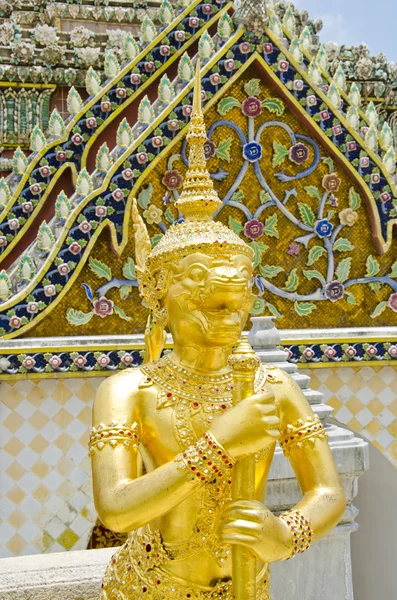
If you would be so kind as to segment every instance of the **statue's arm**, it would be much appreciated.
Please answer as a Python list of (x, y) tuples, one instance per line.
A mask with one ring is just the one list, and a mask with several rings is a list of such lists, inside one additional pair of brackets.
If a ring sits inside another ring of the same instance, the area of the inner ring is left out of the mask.
[(336, 526), (343, 515), (346, 503), (338, 472), (323, 428), (297, 383), (288, 375), (281, 371), (277, 371), (276, 379), (282, 380), (269, 386), (275, 395), (280, 421), (280, 443), (286, 456), (289, 460), (294, 471), (303, 495), (302, 500), (292, 509), (298, 511), (308, 520), (317, 540)]
[[(93, 425), (96, 430), (100, 424), (122, 423), (126, 421), (130, 431), (136, 432), (137, 438), (126, 447), (123, 442), (123, 436), (119, 435), (118, 442), (112, 446), (109, 439), (100, 450), (95, 444), (91, 446), (94, 499), (98, 516), (105, 526), (114, 531), (127, 532), (137, 529), (163, 515), (176, 506), (196, 490), (202, 483), (192, 477), (191, 471), (181, 468), (181, 463), (173, 460), (163, 465), (146, 475), (140, 476), (138, 447), (140, 435), (139, 409), (140, 393), (138, 386), (141, 376), (137, 370), (136, 376), (122, 373), (105, 380), (98, 389), (93, 408)], [(121, 428), (124, 438), (128, 428)]]

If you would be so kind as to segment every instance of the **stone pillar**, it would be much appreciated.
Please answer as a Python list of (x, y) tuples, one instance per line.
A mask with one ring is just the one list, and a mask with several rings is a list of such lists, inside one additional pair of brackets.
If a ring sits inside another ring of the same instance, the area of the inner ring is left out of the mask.
[[(249, 334), (249, 341), (263, 362), (275, 365), (287, 372), (296, 380), (313, 409), (324, 424), (328, 434), (329, 444), (339, 471), (347, 500), (347, 507), (341, 522), (336, 529), (305, 553), (296, 557), (292, 560), (272, 565), (271, 576), (272, 600), (289, 600), (301, 598), (303, 600), (317, 600), (321, 595), (321, 600), (353, 600), (350, 546), (350, 535), (357, 527), (354, 521), (357, 511), (352, 503), (357, 493), (357, 479), (368, 467), (368, 445), (348, 430), (326, 422), (334, 410), (323, 403), (321, 392), (310, 389), (310, 377), (299, 373), (297, 365), (288, 363), (288, 353), (278, 348), (282, 338), (274, 323), (274, 317), (252, 317), (253, 326)], [(299, 501), (301, 494), (291, 466), (283, 455), (281, 448), (277, 447), (269, 479), (267, 499), (267, 506), (276, 513), (290, 509)]]

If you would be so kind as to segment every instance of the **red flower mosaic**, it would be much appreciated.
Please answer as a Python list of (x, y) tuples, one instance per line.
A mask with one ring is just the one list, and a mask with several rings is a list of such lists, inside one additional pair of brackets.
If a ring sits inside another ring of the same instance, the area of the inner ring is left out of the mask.
[(388, 305), (389, 307), (392, 311), (397, 312), (397, 293), (393, 293), (390, 297), (388, 301)]
[(92, 129), (96, 128), (97, 126), (97, 122), (95, 117), (90, 117), (86, 119), (86, 124), (87, 128)]
[(139, 85), (141, 82), (141, 75), (137, 73), (132, 73), (134, 74), (131, 74), (130, 80), (133, 85)]
[(67, 159), (67, 155), (65, 151), (63, 150), (61, 150), (56, 153), (56, 159), (60, 162), (62, 162), (66, 160)]
[(244, 224), (244, 232), (247, 237), (253, 240), (255, 240), (262, 236), (264, 228), (264, 227), (263, 223), (262, 223), (256, 219), (253, 219)]
[(114, 304), (112, 300), (105, 298), (107, 297), (102, 297), (97, 300), (93, 302), (94, 312), (98, 317), (104, 318), (113, 314), (113, 308)]
[(30, 191), (33, 195), (38, 195), (41, 193), (42, 189), (41, 190), (41, 185), (37, 183), (33, 184), (29, 187)]
[(95, 207), (95, 216), (99, 218), (103, 218), (107, 216), (107, 207), (105, 206), (100, 205)]
[(82, 249), (82, 248), (78, 242), (74, 242), (69, 246), (68, 250), (74, 255), (76, 255), (80, 253)]
[(83, 141), (83, 136), (78, 133), (77, 133), (73, 135), (71, 139), (72, 143), (76, 145), (81, 145)]
[(51, 170), (49, 166), (45, 165), (39, 168), (39, 172), (42, 177), (49, 177), (51, 174)]
[(262, 103), (257, 97), (251, 96), (243, 101), (242, 106), (242, 111), (245, 116), (249, 117), (254, 118), (258, 116), (262, 113)]
[(168, 189), (172, 191), (173, 190), (178, 189), (181, 187), (183, 180), (182, 175), (176, 170), (172, 170), (166, 172), (162, 180), (162, 182)]
[(22, 205), (22, 211), (25, 213), (30, 213), (32, 212), (34, 208), (32, 202), (24, 202)]
[(60, 275), (64, 276), (70, 273), (70, 268), (68, 264), (67, 263), (63, 263), (57, 267), (57, 269)]

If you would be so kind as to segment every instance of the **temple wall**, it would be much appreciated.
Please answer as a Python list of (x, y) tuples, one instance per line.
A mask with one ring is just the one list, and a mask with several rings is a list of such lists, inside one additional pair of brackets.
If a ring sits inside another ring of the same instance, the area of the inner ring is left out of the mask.
[[(91, 425), (91, 407), (95, 392), (103, 377), (2, 381), (0, 387), (1, 489), (0, 508), (4, 521), (1, 527), (0, 546), (0, 557), (85, 549), (96, 517), (93, 507), (89, 462), (87, 454), (88, 431)], [(364, 366), (299, 370), (311, 377), (311, 388), (323, 392), (325, 403), (335, 408), (335, 417), (342, 423), (369, 440), (396, 465), (397, 461), (397, 367), (388, 366), (378, 367)]]
[(0, 438), (2, 443), (1, 458), (1, 492), (0, 509), (4, 519), (1, 529), (0, 544), (0, 557), (48, 552), (58, 552), (71, 549), (78, 550), (86, 548), (95, 519), (92, 497), (90, 463), (87, 453), (88, 436), (91, 425), (91, 407), (95, 392), (103, 378), (85, 378), (22, 380), (11, 382), (2, 382), (0, 386)]
[(299, 371), (311, 376), (311, 388), (320, 391), (324, 394), (324, 403), (333, 407), (334, 411), (333, 417), (353, 431), (361, 435), (370, 442), (397, 467), (397, 366), (381, 366), (377, 367), (365, 366), (363, 367), (350, 367), (310, 369)]

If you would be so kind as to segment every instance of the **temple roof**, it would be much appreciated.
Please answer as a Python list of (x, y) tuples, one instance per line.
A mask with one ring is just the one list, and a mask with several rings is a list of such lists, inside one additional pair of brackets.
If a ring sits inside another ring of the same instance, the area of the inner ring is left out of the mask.
[[(136, 37), (128, 33), (123, 43), (124, 61), (113, 52), (105, 53), (104, 72), (91, 66), (84, 74), (86, 91), (73, 87), (68, 91), (67, 105), (71, 117), (65, 120), (55, 109), (48, 121), (48, 130), (35, 126), (31, 138), (32, 153), (28, 158), (19, 150), (15, 151), (12, 174), (0, 182), (0, 229), (1, 295), (0, 326), (4, 335), (15, 338), (30, 329), (54, 309), (73, 285), (104, 226), (110, 230), (113, 251), (120, 257), (128, 242), (130, 209), (133, 194), (137, 195), (150, 223), (164, 232), (168, 225), (162, 220), (161, 196), (151, 201), (152, 191), (142, 187), (162, 159), (171, 161), (168, 169), (178, 186), (179, 174), (171, 168), (176, 156), (184, 156), (183, 144), (175, 156), (169, 149), (183, 142), (192, 102), (193, 66), (200, 60), (205, 108), (224, 116), (242, 102), (229, 94), (229, 87), (252, 68), (274, 92), (275, 98), (269, 98), (255, 108), (261, 89), (259, 83), (246, 82), (254, 100), (252, 111), (265, 111), (281, 118), (287, 105), (302, 124), (334, 159), (325, 157), (331, 171), (335, 160), (348, 177), (344, 198), (350, 202), (348, 209), (354, 212), (363, 200), (370, 219), (373, 243), (381, 256), (389, 250), (397, 214), (397, 198), (394, 175), (396, 166), (393, 133), (374, 101), (365, 104), (363, 96), (368, 88), (349, 81), (346, 72), (351, 68), (356, 78), (366, 75), (365, 86), (375, 77), (387, 84), (379, 60), (371, 61), (364, 48), (356, 51), (319, 44), (318, 33), (322, 24), (308, 20), (307, 13), (261, 4), (266, 11), (258, 14), (258, 3), (245, 0), (245, 8), (253, 11), (254, 32), (241, 25), (233, 3), (222, 0), (185, 2), (186, 6), (172, 4), (164, 0), (160, 6), (153, 6), (157, 16), (156, 24), (146, 12)], [(244, 159), (247, 167), (256, 162), (262, 149), (253, 141), (244, 144), (243, 155), (235, 148), (232, 163)], [(304, 223), (293, 217), (313, 237), (323, 233), (314, 231), (315, 215), (306, 203), (298, 203)], [(279, 144), (268, 165), (276, 166), (286, 158), (289, 150)], [(283, 183), (311, 175), (306, 168), (301, 175), (292, 177), (281, 170), (274, 177)], [(331, 185), (340, 186), (340, 177), (331, 172), (322, 181), (328, 195)], [(302, 143), (301, 155), (291, 154), (293, 164), (308, 160), (310, 149)], [(292, 187), (277, 207), (285, 216), (287, 199), (298, 191)], [(318, 188), (306, 185), (304, 192), (312, 198), (322, 196)], [(229, 174), (224, 168), (213, 174), (218, 186)], [(321, 162), (317, 142), (308, 141), (315, 149), (313, 169)], [(167, 207), (165, 221), (172, 223), (179, 218)], [(219, 154), (227, 162), (232, 159), (225, 145)], [(323, 301), (325, 292), (319, 287), (314, 298)], [(260, 260), (266, 246), (255, 246)], [(307, 236), (297, 239), (307, 248)], [(260, 24), (262, 13), (267, 20), (266, 27)], [(350, 261), (347, 257), (344, 263), (348, 275)], [(159, 233), (153, 236), (153, 244), (158, 242)], [(44, 3), (46, 10), (54, 3)], [(308, 139), (299, 132), (298, 139)]]

